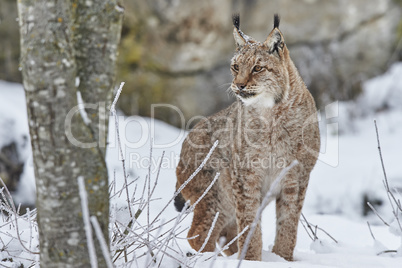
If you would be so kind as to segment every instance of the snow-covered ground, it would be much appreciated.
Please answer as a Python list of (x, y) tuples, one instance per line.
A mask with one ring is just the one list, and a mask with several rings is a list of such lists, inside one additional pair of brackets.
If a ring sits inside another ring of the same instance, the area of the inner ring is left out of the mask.
[[(386, 221), (390, 222), (392, 218), (391, 210), (382, 181), (383, 177), (382, 169), (377, 147), (377, 141), (373, 120), (376, 119), (378, 125), (384, 162), (391, 187), (402, 188), (402, 141), (402, 63), (392, 66), (387, 73), (365, 83), (363, 93), (356, 101), (332, 103), (322, 110), (320, 125), (322, 137), (322, 146), (320, 158), (312, 173), (303, 213), (309, 222), (323, 229), (336, 239), (337, 243), (319, 229), (317, 233), (319, 240), (313, 242), (300, 223), (294, 262), (290, 263), (269, 252), (275, 237), (275, 213), (274, 204), (270, 204), (263, 213), (262, 220), (264, 250), (262, 262), (243, 261), (242, 267), (319, 267), (401, 267), (402, 259), (401, 237), (394, 234), (372, 212), (363, 217), (364, 195), (370, 200), (383, 202), (377, 209)], [(129, 186), (130, 196), (138, 185), (135, 196), (139, 197), (150, 170), (151, 174), (151, 185), (156, 180), (159, 163), (161, 168), (150, 209), (150, 218), (155, 217), (172, 197), (175, 190), (175, 169), (185, 132), (160, 121), (136, 116), (129, 117), (119, 116), (119, 125), (127, 169), (129, 174), (128, 183), (136, 181)], [(24, 97), (21, 85), (0, 81), (0, 146), (15, 140), (22, 150), (21, 161), (26, 162), (24, 174), (16, 199), (20, 201), (32, 202), (34, 187), (33, 171), (28, 146), (24, 146), (28, 132)], [(120, 189), (124, 183), (122, 169), (115, 132), (115, 122), (111, 116), (107, 160), (110, 178), (115, 178), (116, 184), (113, 189)], [(212, 258), (203, 262), (214, 254), (208, 253), (198, 260), (196, 267), (237, 267), (236, 256)], [(159, 219), (170, 220), (178, 215), (171, 203), (163, 212)], [(177, 251), (193, 252), (185, 239), (177, 239)], [(112, 207), (124, 207), (126, 197), (123, 193), (119, 198), (112, 199)], [(177, 261), (165, 256), (161, 267), (178, 267)], [(122, 221), (128, 219), (127, 210), (118, 210), (116, 217)], [(142, 213), (138, 220), (141, 225), (147, 224), (147, 213)], [(187, 217), (180, 225), (184, 229), (191, 224), (191, 217)], [(138, 259), (139, 268), (146, 264), (146, 257)], [(398, 250), (400, 254), (390, 253), (379, 254), (384, 250)], [(366, 222), (370, 222), (374, 240)], [(179, 235), (186, 238), (186, 231)], [(169, 225), (164, 227), (168, 231)], [(0, 238), (7, 239), (0, 234)], [(7, 265), (6, 261), (0, 264)], [(153, 145), (150, 151), (152, 139)]]

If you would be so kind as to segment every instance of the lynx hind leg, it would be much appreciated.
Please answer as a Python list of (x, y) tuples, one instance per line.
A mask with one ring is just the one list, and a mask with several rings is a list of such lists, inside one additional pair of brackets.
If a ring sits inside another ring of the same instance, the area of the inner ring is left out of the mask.
[[(217, 211), (213, 209), (214, 205), (212, 204), (217, 200), (210, 200), (210, 197), (206, 196), (205, 200), (202, 200), (197, 206), (195, 210), (191, 227), (188, 233), (189, 243), (192, 248), (197, 251), (202, 247), (208, 237), (209, 231), (213, 223), (214, 218), (217, 212)], [(202, 252), (211, 252), (215, 251), (217, 241), (220, 233), (223, 228), (224, 224), (224, 220), (219, 215), (218, 219), (215, 225), (211, 235), (206, 243), (205, 247), (203, 248)]]
[[(218, 181), (214, 185), (195, 208), (191, 227), (188, 233), (189, 243), (193, 249), (198, 251), (207, 239), (209, 231), (210, 230), (217, 212), (219, 212), (218, 218), (215, 224), (210, 237), (207, 242), (202, 252), (211, 252), (215, 251), (216, 245), (222, 231), (230, 220), (230, 214), (221, 202), (225, 200), (225, 199), (220, 190)], [(211, 172), (202, 171), (193, 179), (203, 181), (207, 180), (211, 182), (214, 176)], [(191, 199), (192, 205), (204, 191), (207, 187), (203, 187), (198, 189)]]
[(298, 178), (296, 172), (290, 171), (290, 175), (286, 176), (282, 189), (276, 201), (276, 215), (277, 219), (276, 226), (276, 234), (274, 246), (272, 251), (278, 255), (289, 261), (293, 261), (293, 252), (296, 244), (298, 224), (308, 183), (309, 175)]
[[(188, 233), (189, 243), (192, 248), (198, 251), (202, 246), (206, 240), (216, 214), (219, 212), (218, 218), (211, 235), (202, 251), (207, 252), (214, 251), (216, 247), (216, 243), (220, 236), (222, 229), (226, 226), (233, 214), (229, 212), (227, 196), (222, 191), (220, 181), (228, 181), (227, 172), (221, 172), (220, 177), (197, 205), (194, 210), (192, 225)], [(184, 188), (181, 192), (181, 197), (177, 196), (176, 208), (179, 209), (186, 200), (190, 200), (191, 205), (195, 203), (204, 192), (213, 180), (216, 174), (215, 170), (207, 164)], [(176, 171), (177, 179), (176, 190), (192, 175), (198, 166), (198, 162), (195, 163), (191, 156), (186, 159), (181, 158)], [(188, 165), (185, 164), (187, 160)]]
[[(221, 246), (224, 246), (233, 240), (237, 235), (237, 224), (235, 219), (234, 219), (228, 223), (223, 229), (220, 234), (220, 237), (224, 237), (225, 239), (225, 244)], [(226, 256), (230, 256), (238, 252), (238, 250), (237, 241), (234, 241), (229, 247), (229, 248), (224, 251), (224, 252)]]

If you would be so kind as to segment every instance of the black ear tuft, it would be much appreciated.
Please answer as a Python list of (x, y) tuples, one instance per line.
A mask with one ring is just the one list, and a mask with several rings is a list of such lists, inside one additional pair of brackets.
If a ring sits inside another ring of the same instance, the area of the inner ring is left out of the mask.
[(233, 26), (234, 25), (239, 31), (240, 21), (240, 17), (239, 13), (236, 13), (232, 15)]
[(280, 20), (280, 18), (278, 14), (274, 14), (274, 28), (279, 28)]

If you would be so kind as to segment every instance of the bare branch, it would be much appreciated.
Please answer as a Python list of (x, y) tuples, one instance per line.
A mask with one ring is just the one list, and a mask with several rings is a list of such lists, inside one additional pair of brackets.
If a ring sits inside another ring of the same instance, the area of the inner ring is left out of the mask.
[(371, 228), (371, 227), (368, 221), (367, 220), (367, 224), (371, 235), (374, 241), (375, 240), (376, 240)]
[(378, 129), (377, 124), (375, 119), (374, 122), (376, 133), (378, 147), (377, 147), (379, 152), (382, 168), (386, 185), (387, 191), (389, 191), (389, 186), (387, 177), (386, 172), (382, 155), (380, 141)]

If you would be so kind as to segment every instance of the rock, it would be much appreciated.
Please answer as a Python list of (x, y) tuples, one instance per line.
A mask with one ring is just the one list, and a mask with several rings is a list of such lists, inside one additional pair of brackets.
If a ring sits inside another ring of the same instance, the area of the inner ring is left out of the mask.
[(22, 174), (24, 166), (24, 162), (20, 161), (16, 143), (13, 142), (1, 148), (0, 153), (0, 177), (10, 192), (16, 192), (18, 184), (20, 180), (20, 175)]
[[(228, 63), (233, 52), (231, 13), (231, 2), (207, 0), (202, 2), (188, 1), (139, 1), (126, 3), (127, 14), (133, 14), (125, 20), (120, 57), (121, 71), (118, 80), (127, 81), (123, 94), (127, 97), (120, 101), (120, 106), (126, 114), (136, 113), (147, 116), (152, 116), (151, 104), (158, 103), (167, 103), (178, 107), (184, 114), (186, 119), (198, 115), (206, 115), (217, 110), (233, 101), (228, 96), (226, 92), (231, 78), (228, 67)], [(156, 117), (178, 126), (182, 125), (180, 117), (172, 108), (156, 114)]]
[[(187, 120), (195, 115), (207, 115), (217, 111), (232, 101), (225, 92), (231, 80), (229, 64), (234, 48), (232, 34), (231, 13), (238, 9), (241, 14), (241, 27), (244, 32), (263, 42), (271, 28), (274, 13), (279, 13), (282, 20), (280, 27), (284, 35), (292, 57), (307, 85), (320, 106), (331, 101), (353, 98), (359, 94), (361, 82), (386, 70), (390, 63), (398, 60), (397, 43), (402, 34), (398, 32), (398, 26), (401, 22), (401, 5), (394, 0), (384, 0), (320, 1), (316, 0), (234, 1), (226, 0), (218, 1), (147, 1), (143, 0), (126, 6), (129, 14), (133, 13), (135, 18), (127, 19), (126, 23), (133, 25), (123, 37), (124, 42), (130, 37), (132, 43), (122, 49), (122, 64), (127, 54), (134, 54), (132, 67), (126, 67), (132, 89), (125, 92), (130, 100), (137, 100), (136, 111), (131, 110), (130, 103), (124, 103), (121, 107), (126, 113), (137, 112), (144, 115), (151, 115), (150, 103), (167, 103), (175, 105), (183, 112)], [(178, 126), (181, 121), (165, 112), (154, 115)], [(133, 41), (132, 36), (136, 37), (138, 41)], [(125, 80), (124, 74), (120, 79)]]

